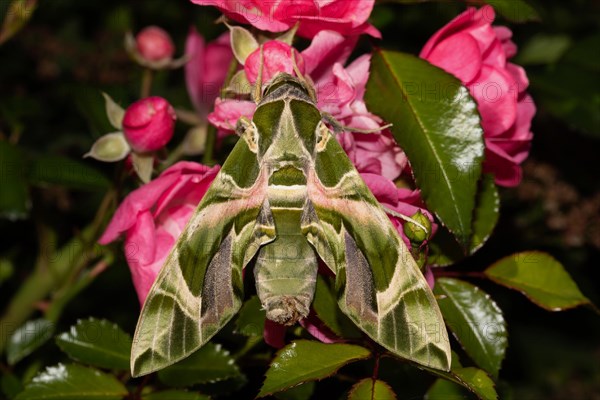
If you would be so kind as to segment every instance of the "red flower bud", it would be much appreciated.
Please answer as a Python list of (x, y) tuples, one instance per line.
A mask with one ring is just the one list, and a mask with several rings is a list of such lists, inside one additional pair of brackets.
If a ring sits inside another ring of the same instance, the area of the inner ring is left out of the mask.
[(168, 33), (160, 27), (154, 26), (149, 26), (140, 31), (136, 37), (136, 43), (138, 51), (143, 58), (148, 61), (161, 61), (166, 59), (170, 59), (174, 56), (175, 49), (174, 45)]
[(127, 140), (133, 149), (138, 152), (145, 152), (158, 150), (167, 144), (173, 135), (176, 116), (172, 106), (164, 99), (160, 97), (149, 97), (137, 101), (129, 106), (125, 112), (122, 124), (124, 133)]

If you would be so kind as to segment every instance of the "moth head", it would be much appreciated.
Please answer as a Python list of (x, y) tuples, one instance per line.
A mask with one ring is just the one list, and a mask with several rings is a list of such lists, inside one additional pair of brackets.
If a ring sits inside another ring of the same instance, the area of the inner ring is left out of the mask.
[(251, 120), (243, 116), (239, 118), (239, 119), (236, 125), (236, 134), (245, 140), (249, 148), (252, 152), (257, 153), (258, 151), (258, 131), (255, 125)]

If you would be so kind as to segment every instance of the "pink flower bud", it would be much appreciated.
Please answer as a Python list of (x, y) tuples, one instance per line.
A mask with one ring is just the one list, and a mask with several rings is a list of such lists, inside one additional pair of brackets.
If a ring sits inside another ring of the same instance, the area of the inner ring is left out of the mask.
[(304, 61), (301, 55), (293, 48), (289, 45), (283, 42), (275, 40), (267, 41), (263, 46), (263, 59), (261, 64), (260, 49), (256, 50), (248, 56), (244, 65), (247, 78), (251, 83), (255, 83), (262, 64), (262, 82), (267, 83), (280, 72), (294, 74), (294, 58), (299, 69), (303, 74), (305, 70)]
[(173, 135), (176, 116), (172, 106), (164, 99), (160, 97), (149, 97), (137, 101), (129, 106), (125, 112), (122, 124), (124, 133), (127, 140), (133, 149), (138, 152), (145, 152), (158, 150), (167, 144)]
[(172, 58), (176, 49), (168, 33), (160, 27), (154, 26), (149, 26), (140, 31), (136, 37), (136, 43), (138, 51), (143, 58), (148, 61), (160, 61)]

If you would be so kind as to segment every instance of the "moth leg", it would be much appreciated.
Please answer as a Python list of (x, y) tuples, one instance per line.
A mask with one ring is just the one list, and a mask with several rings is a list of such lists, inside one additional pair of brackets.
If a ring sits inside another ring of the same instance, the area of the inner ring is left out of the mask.
[(388, 124), (376, 129), (368, 130), (350, 127), (342, 124), (335, 117), (329, 113), (325, 112), (321, 112), (322, 120), (329, 124), (333, 129), (333, 133), (337, 135), (344, 132), (352, 132), (356, 133), (367, 134), (378, 133), (394, 125), (392, 124)]

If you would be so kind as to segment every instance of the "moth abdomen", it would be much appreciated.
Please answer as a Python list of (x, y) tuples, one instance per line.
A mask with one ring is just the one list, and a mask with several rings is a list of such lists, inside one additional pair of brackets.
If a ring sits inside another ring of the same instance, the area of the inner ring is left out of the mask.
[(257, 294), (270, 320), (286, 325), (292, 325), (308, 315), (315, 291), (318, 265), (316, 255), (312, 247), (302, 233), (300, 227), (300, 217), (302, 210), (296, 209), (272, 209), (275, 222), (277, 238), (271, 243), (267, 244), (260, 249), (254, 271)]

